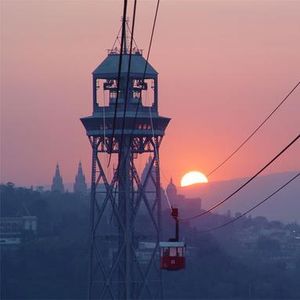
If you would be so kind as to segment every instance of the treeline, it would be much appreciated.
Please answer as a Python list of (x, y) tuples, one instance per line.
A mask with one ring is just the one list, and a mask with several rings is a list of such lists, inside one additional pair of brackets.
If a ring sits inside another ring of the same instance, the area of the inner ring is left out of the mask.
[[(1, 212), (1, 217), (5, 217), (30, 214), (38, 217), (38, 229), (37, 236), (25, 240), (17, 249), (1, 251), (1, 299), (85, 299), (87, 294), (88, 264), (88, 242), (89, 222), (88, 199), (71, 193), (62, 194), (17, 187), (10, 183), (0, 186)], [(250, 232), (264, 228), (276, 228), (289, 229), (293, 232), (299, 230), (298, 224), (286, 225), (279, 222), (269, 222), (264, 218), (245, 219), (214, 233), (205, 234), (191, 224), (183, 224), (181, 228), (181, 236), (185, 238), (187, 245), (187, 263), (186, 270), (177, 272), (170, 272), (164, 271), (163, 277), (164, 283), (164, 294), (166, 299), (300, 299), (300, 258), (299, 249), (295, 248), (291, 258), (292, 262), (283, 255), (287, 250), (275, 238), (264, 236), (259, 237), (246, 250), (243, 238)], [(217, 215), (209, 215), (207, 221), (209, 225), (213, 224), (217, 225), (225, 218)], [(172, 232), (172, 220), (168, 219), (168, 212), (164, 212), (164, 218), (167, 222), (168, 232)], [(208, 224), (204, 223), (200, 226), (204, 227)]]

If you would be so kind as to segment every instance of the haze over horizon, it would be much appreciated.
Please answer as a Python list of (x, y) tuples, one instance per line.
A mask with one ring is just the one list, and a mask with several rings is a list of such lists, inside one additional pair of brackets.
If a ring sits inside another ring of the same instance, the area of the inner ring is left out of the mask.
[[(196, 190), (201, 189), (208, 183), (197, 183), (189, 186), (183, 187), (180, 186), (180, 182), (174, 182), (172, 175), (169, 179), (165, 177), (163, 181), (162, 188), (166, 189), (167, 186), (170, 182), (171, 177), (173, 182), (178, 189), (182, 192), (184, 189), (189, 190), (193, 190), (192, 196), (196, 198)], [(245, 177), (241, 177), (226, 179), (212, 180), (208, 182), (209, 185), (214, 184), (233, 182), (237, 181), (238, 182), (244, 181), (250, 178), (250, 175)], [(300, 170), (292, 170), (285, 172), (277, 172), (268, 174), (264, 174), (257, 177), (259, 179), (275, 176), (275, 177), (283, 175), (284, 177), (290, 174), (295, 174), (300, 171)], [(76, 173), (70, 181), (65, 181), (62, 175), (64, 185), (69, 192), (73, 190), (73, 187)], [(53, 172), (48, 182), (47, 181), (39, 185), (43, 186), (47, 190), (51, 190), (52, 179), (54, 175), (54, 169)], [(29, 188), (32, 186), (35, 188), (39, 186), (37, 185), (32, 184), (30, 185), (18, 185), (20, 186)], [(90, 166), (85, 167), (87, 168), (83, 168), (83, 172), (85, 176)], [(85, 178), (88, 185), (88, 188), (90, 188), (90, 178)], [(188, 195), (191, 193), (189, 192), (182, 194)], [(2, 182), (0, 183), (4, 184), (7, 182)]]
[[(159, 73), (159, 114), (172, 118), (161, 148), (162, 181), (164, 186), (172, 175), (177, 184), (183, 175), (190, 170), (198, 170), (206, 174), (225, 158), (273, 109), (300, 79), (300, 1), (254, 1), (248, 2), (226, 1), (162, 1), (149, 62)], [(1, 64), (1, 183), (11, 181), (18, 185), (41, 185), (51, 181), (56, 163), (59, 162), (64, 182), (73, 182), (79, 159), (83, 164), (87, 180), (90, 179), (90, 146), (79, 118), (89, 114), (92, 108), (92, 90), (91, 73), (107, 55), (106, 49), (111, 47), (121, 24), (122, 6), (120, 1), (51, 2), (27, 1), (1, 1), (1, 39), (2, 43)], [(236, 156), (208, 180), (219, 181), (251, 176), (300, 133), (300, 88), (290, 98), (262, 129)], [(145, 1), (138, 4), (138, 14), (135, 38), (139, 47), (147, 51), (155, 3)], [(300, 170), (300, 145), (299, 140), (263, 174)]]

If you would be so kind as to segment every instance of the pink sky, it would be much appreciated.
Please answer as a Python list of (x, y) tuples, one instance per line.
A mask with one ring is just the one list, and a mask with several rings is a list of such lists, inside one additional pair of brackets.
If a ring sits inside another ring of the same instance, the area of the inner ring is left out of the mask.
[[(172, 118), (161, 148), (161, 164), (164, 175), (163, 182), (172, 175), (177, 184), (184, 173), (190, 170), (198, 170), (207, 173), (228, 155), (282, 99), (300, 79), (300, 1), (208, 1), (166, 0), (161, 3), (150, 62), (159, 73), (160, 113)], [(106, 49), (110, 48), (120, 26), (120, 17), (122, 13), (122, 1), (23, 1), (1, 0), (1, 182), (11, 181), (19, 185), (50, 184), (56, 163), (60, 163), (62, 174), (65, 182), (73, 182), (78, 163), (81, 159), (89, 180), (91, 149), (79, 118), (89, 114), (92, 108), (91, 89), (91, 73), (106, 56)], [(251, 175), (274, 156), (300, 132), (300, 87), (283, 107), (244, 149), (210, 179), (221, 180)], [(156, 1), (143, 1), (138, 3), (136, 30), (136, 39), (140, 48), (147, 49)], [(300, 141), (265, 172), (270, 173), (300, 169)]]

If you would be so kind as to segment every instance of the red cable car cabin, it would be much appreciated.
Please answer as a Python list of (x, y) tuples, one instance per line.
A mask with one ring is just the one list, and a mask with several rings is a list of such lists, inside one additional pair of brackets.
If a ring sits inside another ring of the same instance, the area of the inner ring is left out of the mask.
[(173, 242), (169, 241), (171, 242), (160, 242), (160, 268), (166, 270), (174, 271), (184, 269), (185, 267), (185, 246), (184, 242), (176, 242), (178, 241)]

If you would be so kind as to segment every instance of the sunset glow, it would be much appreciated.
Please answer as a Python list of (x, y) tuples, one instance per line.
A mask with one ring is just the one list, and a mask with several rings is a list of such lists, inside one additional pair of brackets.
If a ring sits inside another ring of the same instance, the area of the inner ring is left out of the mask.
[(181, 182), (181, 186), (183, 187), (191, 185), (198, 183), (207, 183), (208, 181), (207, 177), (202, 173), (198, 171), (192, 171), (187, 173), (182, 177)]
[[(280, 101), (299, 80), (300, 48), (300, 1), (257, 1), (161, 1), (149, 62), (159, 72), (159, 113), (172, 118), (162, 144), (160, 159), (165, 171), (165, 177), (180, 183), (182, 170), (194, 170), (195, 166), (201, 166), (202, 170), (212, 170), (245, 138)], [(64, 182), (72, 183), (80, 160), (88, 182), (91, 177), (91, 162), (90, 147), (79, 118), (90, 113), (92, 104), (91, 73), (107, 56), (107, 49), (111, 49), (120, 28), (123, 1), (16, 1), (2, 0), (1, 5), (2, 18), (1, 47), (1, 143), (1, 183), (11, 182), (21, 186), (50, 186), (55, 166), (58, 161)], [(249, 176), (258, 170), (263, 162), (270, 160), (270, 153), (261, 149), (273, 149), (275, 154), (292, 136), (299, 134), (299, 88), (289, 97), (289, 103), (272, 121), (272, 125), (264, 127), (264, 134), (256, 135), (255, 143), (249, 143), (246, 150), (239, 152), (239, 159), (232, 160), (219, 171), (214, 173), (213, 180), (217, 181)], [(144, 50), (144, 58), (148, 49), (156, 1), (139, 1), (135, 37), (138, 47)], [(284, 158), (267, 171), (273, 173), (298, 170), (300, 166), (299, 154), (300, 142)], [(129, 26), (131, 26), (133, 1), (128, 1)], [(169, 184), (167, 179), (161, 179), (163, 185)], [(247, 109), (247, 103), (251, 103), (252, 109)], [(22, 154), (17, 150), (22, 144)]]

